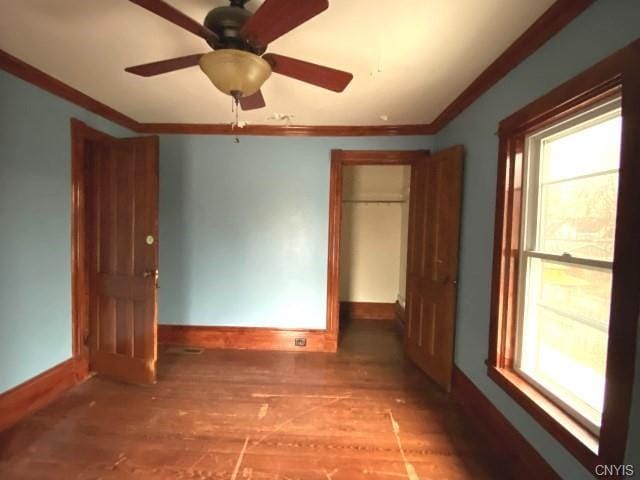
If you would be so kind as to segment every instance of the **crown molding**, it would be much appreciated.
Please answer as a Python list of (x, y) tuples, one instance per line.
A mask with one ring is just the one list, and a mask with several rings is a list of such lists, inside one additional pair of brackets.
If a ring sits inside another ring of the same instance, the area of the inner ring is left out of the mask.
[(594, 0), (557, 0), (519, 37), (492, 63), (452, 102), (440, 113), (432, 123), (434, 129), (437, 133), (444, 128), (455, 118), (480, 97), (567, 25), (576, 17), (592, 4)]
[(439, 132), (482, 95), (538, 49), (588, 7), (592, 4), (594, 0), (558, 0), (548, 9), (491, 64), (450, 104), (431, 123), (403, 125), (344, 126), (322, 125), (248, 125), (242, 128), (234, 128), (229, 124), (146, 123), (141, 123), (30, 65), (0, 49), (0, 68), (28, 82), (137, 133), (154, 134), (242, 135), (272, 136), (375, 136), (432, 135)]
[(431, 124), (397, 125), (349, 126), (315, 125), (311, 126), (299, 125), (250, 125), (240, 128), (235, 128), (229, 124), (191, 124), (169, 123), (141, 123), (138, 132), (152, 134), (186, 134), (209, 135), (243, 135), (266, 136), (388, 136), (415, 135), (430, 135), (436, 133)]
[(130, 117), (89, 96), (59, 80), (13, 56), (0, 48), (0, 68), (18, 77), (27, 82), (105, 118), (115, 123), (131, 130), (136, 131), (140, 127), (139, 123)]

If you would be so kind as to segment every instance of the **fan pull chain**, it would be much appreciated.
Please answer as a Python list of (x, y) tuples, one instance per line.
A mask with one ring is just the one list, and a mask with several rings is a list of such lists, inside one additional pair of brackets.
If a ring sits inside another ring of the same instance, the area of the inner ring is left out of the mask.
[[(233, 126), (233, 128), (237, 133), (237, 129), (239, 124), (239, 108), (238, 104), (239, 104), (238, 96), (234, 96), (233, 98), (233, 102), (232, 111), (235, 106), (235, 122)], [(238, 135), (236, 133), (235, 142), (236, 143), (240, 143)]]

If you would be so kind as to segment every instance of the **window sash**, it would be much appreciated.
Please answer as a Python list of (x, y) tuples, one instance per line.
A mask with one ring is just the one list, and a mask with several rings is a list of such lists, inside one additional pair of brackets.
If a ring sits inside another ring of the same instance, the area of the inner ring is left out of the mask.
[[(610, 98), (577, 115), (526, 136), (525, 140), (523, 161), (522, 204), (521, 230), (522, 234), (518, 255), (519, 259), (518, 292), (516, 307), (515, 354), (512, 368), (519, 375), (569, 414), (580, 424), (598, 437), (600, 433), (600, 426), (595, 424), (585, 416), (520, 368), (522, 357), (525, 305), (527, 287), (526, 282), (528, 275), (529, 259), (534, 258), (551, 261), (562, 264), (613, 271), (613, 261), (574, 256), (568, 253), (559, 255), (541, 251), (537, 248), (541, 219), (538, 213), (540, 202), (541, 157), (543, 140), (559, 138), (566, 136), (619, 114), (621, 107), (621, 98), (618, 96), (612, 99)], [(612, 172), (604, 171), (591, 174), (593, 176)]]
[[(512, 367), (514, 371), (569, 414), (581, 425), (595, 435), (599, 437), (600, 426), (594, 423), (551, 390), (521, 368), (524, 337), (524, 319), (526, 304), (527, 281), (529, 274), (529, 259), (538, 259), (552, 261), (562, 265), (569, 265), (593, 269), (593, 268), (612, 271), (612, 262), (570, 257), (567, 261), (567, 256), (521, 251), (520, 256), (520, 268), (518, 286), (519, 284), (516, 315), (515, 350), (514, 362)], [(587, 326), (601, 330), (590, 321), (577, 318), (572, 319)]]
[[(522, 189), (522, 202), (523, 214), (521, 220), (521, 226), (522, 236), (520, 250), (522, 251), (553, 255), (549, 253), (540, 251), (538, 247), (538, 236), (541, 220), (538, 214), (540, 193), (541, 159), (542, 144), (543, 140), (562, 138), (604, 120), (621, 114), (621, 98), (619, 95), (601, 102), (589, 109), (568, 119), (527, 135), (525, 141), (523, 164), (524, 175)], [(584, 176), (574, 177), (560, 181), (574, 180), (612, 173), (608, 170)], [(531, 161), (534, 157), (538, 161)]]
[(530, 251), (526, 250), (521, 251), (520, 261), (524, 262), (529, 258), (535, 258), (557, 262), (558, 263), (611, 270), (613, 267), (613, 262), (611, 261), (592, 259), (591, 258), (577, 257), (567, 253), (561, 255), (546, 253), (533, 250)]

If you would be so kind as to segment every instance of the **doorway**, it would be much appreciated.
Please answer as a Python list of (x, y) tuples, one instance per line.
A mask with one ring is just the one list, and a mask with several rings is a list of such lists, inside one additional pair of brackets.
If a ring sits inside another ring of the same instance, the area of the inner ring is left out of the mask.
[[(338, 343), (340, 331), (340, 289), (343, 228), (342, 220), (345, 214), (343, 183), (349, 167), (360, 166), (404, 166), (409, 168), (410, 184), (407, 230), (405, 278), (406, 304), (405, 324), (403, 328), (404, 348), (407, 355), (443, 389), (450, 390), (453, 361), (461, 198), (463, 147), (457, 146), (432, 154), (428, 151), (333, 151), (331, 163), (327, 314), (327, 330), (333, 335)], [(403, 292), (398, 281), (398, 297)]]
[(146, 384), (155, 382), (157, 350), (158, 228), (158, 137), (116, 138), (94, 129), (77, 120), (71, 119), (72, 161), (72, 298), (73, 351), (79, 374), (85, 376), (91, 372), (129, 383)]
[[(411, 165), (348, 165), (343, 168), (340, 273), (340, 321), (363, 320), (394, 320), (406, 305), (406, 263)], [(402, 321), (403, 316), (399, 315), (398, 320)]]

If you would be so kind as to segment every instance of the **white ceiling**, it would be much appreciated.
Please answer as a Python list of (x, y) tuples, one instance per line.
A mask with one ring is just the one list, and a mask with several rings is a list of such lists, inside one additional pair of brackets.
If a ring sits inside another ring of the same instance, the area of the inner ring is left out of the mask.
[[(262, 88), (268, 108), (241, 113), (241, 119), (251, 124), (282, 124), (281, 120), (269, 119), (276, 114), (293, 115), (291, 123), (301, 125), (387, 125), (429, 123), (552, 4), (552, 0), (332, 0), (329, 9), (271, 44), (268, 51), (298, 58), (352, 72), (355, 78), (344, 93), (338, 94), (274, 74)], [(197, 67), (151, 78), (140, 78), (124, 72), (124, 67), (210, 50), (202, 39), (125, 0), (0, 0), (0, 48), (140, 122), (227, 123), (232, 121), (230, 98), (218, 92)], [(229, 4), (227, 0), (169, 0), (172, 5), (200, 21), (212, 7)], [(252, 0), (246, 6), (254, 11), (262, 0)]]

